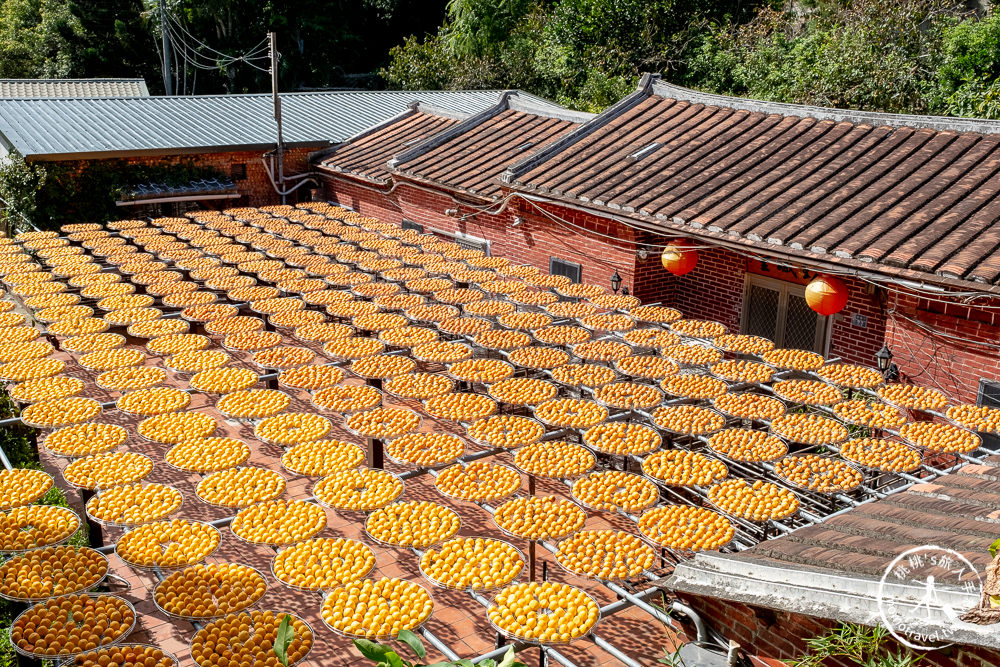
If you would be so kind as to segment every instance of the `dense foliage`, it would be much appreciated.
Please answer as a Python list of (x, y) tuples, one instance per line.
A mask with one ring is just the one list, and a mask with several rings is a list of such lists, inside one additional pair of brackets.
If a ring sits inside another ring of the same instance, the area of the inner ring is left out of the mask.
[(559, 0), (532, 4), (522, 0), (451, 0), (446, 20), (436, 34), (410, 39), (395, 49), (383, 75), (390, 86), (401, 88), (520, 87), (582, 109), (600, 109), (632, 90), (641, 71), (660, 71), (668, 81), (707, 91), (777, 101), (905, 113), (924, 113), (1000, 118), (1000, 13), (991, 8), (979, 15), (955, 0), (807, 0), (780, 2), (690, 2), (683, 0)]
[(0, 162), (0, 196), (11, 210), (9, 224), (16, 228), (24, 227), (25, 218), (41, 229), (56, 229), (63, 224), (80, 220), (103, 221), (129, 216), (131, 211), (116, 206), (115, 202), (133, 185), (153, 182), (174, 186), (186, 184), (194, 180), (223, 178), (223, 174), (214, 169), (196, 165), (191, 161), (182, 159), (170, 164), (138, 165), (115, 159), (86, 161), (75, 166), (65, 163), (28, 162), (15, 153)]
[(83, 28), (79, 17), (72, 12), (64, 0), (1, 0), (0, 5), (0, 78), (23, 78), (38, 77), (53, 78), (70, 76), (81, 57), (81, 40)]
[[(897, 112), (1000, 117), (1000, 12), (987, 0), (658, 0), (300, 0), (163, 0), (173, 45), (172, 79), (178, 93), (260, 92), (269, 88), (264, 37), (269, 29), (278, 32), (283, 90), (297, 90), (335, 86), (423, 89), (450, 88), (521, 88), (578, 108), (599, 110), (633, 90), (641, 72), (661, 72), (667, 80), (702, 90), (771, 100)], [(0, 77), (145, 76), (154, 94), (162, 89), (159, 43), (161, 27), (160, 0), (0, 0)]]
[[(389, 49), (410, 34), (436, 29), (444, 13), (444, 0), (298, 0), (294, 2), (274, 0), (163, 0), (174, 39), (172, 76), (176, 92), (192, 94), (262, 92), (271, 90), (266, 50), (258, 49), (268, 30), (277, 31), (283, 90), (344, 86), (370, 86), (379, 83), (375, 71), (385, 63)], [(163, 92), (160, 44), (160, 0), (0, 0), (0, 77), (34, 78), (71, 77), (143, 76), (154, 94)], [(252, 52), (256, 59), (225, 64), (228, 59)]]

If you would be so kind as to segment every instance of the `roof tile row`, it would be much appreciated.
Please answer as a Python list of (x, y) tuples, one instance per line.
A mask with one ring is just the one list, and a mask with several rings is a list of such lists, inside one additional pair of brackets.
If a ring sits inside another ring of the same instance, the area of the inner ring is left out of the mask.
[(1000, 284), (1000, 122), (866, 113), (777, 104), (709, 95), (661, 83), (657, 77), (646, 76), (638, 91), (596, 117), (541, 107), (513, 93), (504, 94), (497, 106), (458, 122), (426, 112), (401, 116), (340, 146), (324, 157), (321, 167), (388, 185), (390, 175), (488, 199), (499, 198), (503, 186), (660, 226), (666, 232), (729, 239), (820, 262), (846, 262), (888, 273), (915, 272), (974, 283)]
[(730, 237), (785, 248), (800, 255), (838, 258), (989, 284), (1000, 282), (1000, 122), (912, 118), (909, 128), (898, 117), (864, 114), (782, 105), (706, 95), (661, 83), (651, 76), (634, 95), (602, 115), (600, 130), (579, 129), (551, 150), (543, 150), (507, 170), (502, 178), (513, 187), (657, 221), (695, 235), (702, 229)]

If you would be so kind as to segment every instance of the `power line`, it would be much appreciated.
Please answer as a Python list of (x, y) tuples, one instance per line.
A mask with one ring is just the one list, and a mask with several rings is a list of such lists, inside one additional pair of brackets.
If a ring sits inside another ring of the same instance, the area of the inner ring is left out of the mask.
[(167, 19), (186, 37), (200, 47), (220, 57), (220, 59), (228, 59), (237, 60), (253, 56), (262, 52), (262, 47), (265, 52), (267, 39), (263, 39), (250, 49), (242, 54), (237, 56), (219, 51), (200, 40), (188, 31), (177, 17), (167, 11)]
[(255, 60), (267, 60), (267, 42), (266, 38), (241, 54), (228, 54), (215, 49), (196, 37), (171, 12), (163, 11), (161, 29), (165, 28), (164, 35), (170, 38), (167, 42), (167, 48), (171, 42), (184, 60), (186, 65), (190, 64), (192, 68), (210, 71), (218, 71), (238, 63), (244, 63), (254, 68), (266, 72), (270, 71), (251, 62)]
[(228, 65), (234, 61), (232, 59), (220, 60), (201, 53), (195, 48), (190, 46), (176, 30), (172, 24), (167, 23), (168, 31), (177, 50), (185, 53), (192, 64), (203, 69), (217, 70)]

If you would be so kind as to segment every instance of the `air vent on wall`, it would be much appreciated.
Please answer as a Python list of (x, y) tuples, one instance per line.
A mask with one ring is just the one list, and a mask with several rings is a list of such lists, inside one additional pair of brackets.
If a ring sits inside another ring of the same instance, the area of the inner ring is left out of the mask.
[(575, 283), (580, 283), (582, 279), (582, 269), (581, 265), (556, 258), (550, 256), (550, 264), (549, 273), (552, 275), (558, 275), (568, 277)]

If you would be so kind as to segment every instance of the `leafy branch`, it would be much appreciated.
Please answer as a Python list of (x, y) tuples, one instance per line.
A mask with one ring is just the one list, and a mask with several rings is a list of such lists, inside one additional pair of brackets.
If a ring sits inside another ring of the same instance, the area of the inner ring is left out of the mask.
[(282, 620), (279, 626), (273, 648), (274, 653), (284, 667), (288, 667), (288, 649), (294, 639), (295, 635), (294, 629), (291, 624), (291, 615), (285, 615)]
[(914, 667), (924, 656), (915, 655), (907, 649), (900, 648), (894, 652), (887, 646), (889, 632), (881, 625), (871, 628), (853, 624), (841, 624), (823, 635), (806, 640), (809, 653), (793, 663), (794, 667), (822, 667), (828, 658), (844, 658), (863, 667)]
[[(359, 652), (378, 667), (474, 667), (470, 660), (446, 661), (437, 662), (430, 665), (404, 660), (392, 647), (365, 639), (356, 639), (353, 643)], [(426, 657), (426, 650), (419, 636), (407, 629), (402, 629), (399, 634), (397, 639), (408, 646), (421, 661)], [(514, 649), (510, 647), (500, 662), (490, 659), (477, 663), (481, 667), (527, 667), (516, 660)]]

